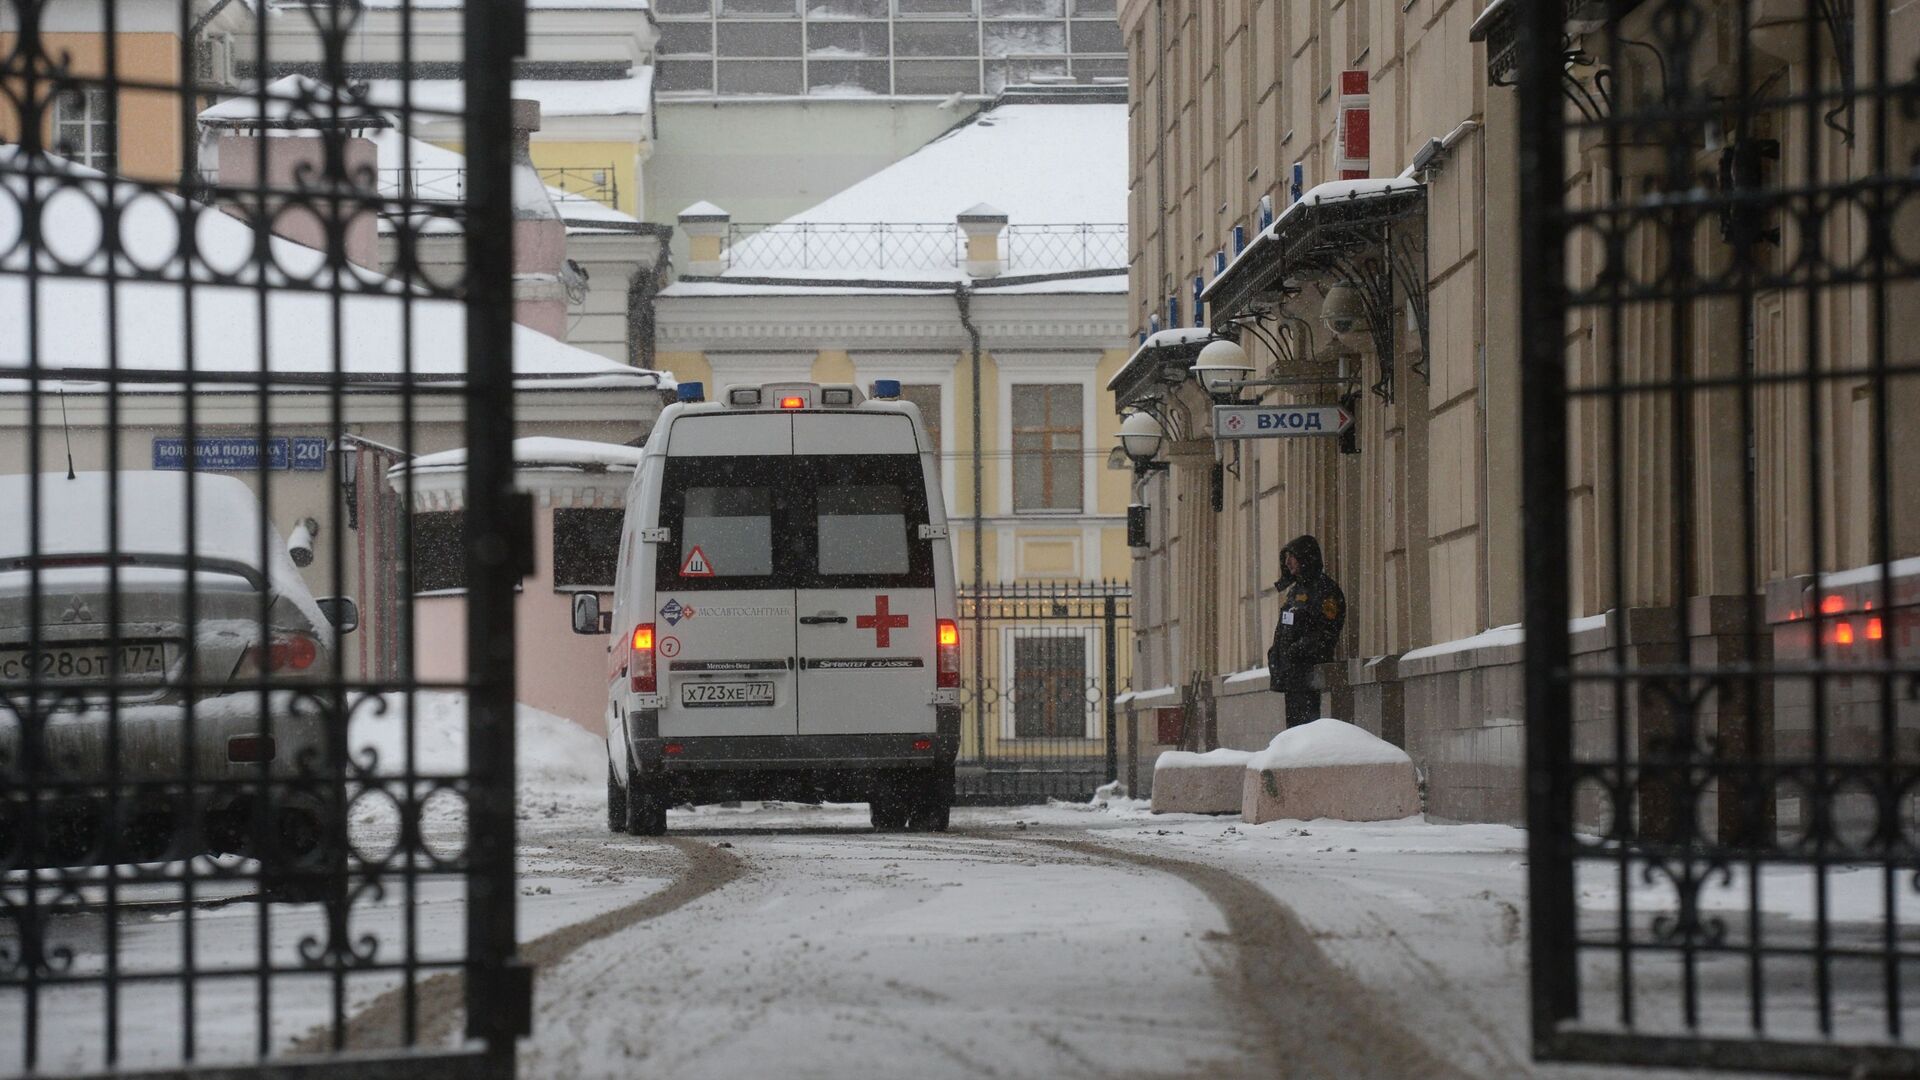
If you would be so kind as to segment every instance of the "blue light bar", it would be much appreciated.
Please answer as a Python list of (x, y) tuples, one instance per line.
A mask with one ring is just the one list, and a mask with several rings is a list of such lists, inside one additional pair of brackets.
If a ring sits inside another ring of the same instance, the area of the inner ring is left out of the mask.
[(894, 379), (876, 379), (872, 385), (872, 396), (877, 399), (896, 399), (900, 397), (901, 391), (901, 383)]
[(677, 387), (677, 400), (681, 402), (696, 403), (704, 401), (704, 386), (701, 381), (680, 382)]

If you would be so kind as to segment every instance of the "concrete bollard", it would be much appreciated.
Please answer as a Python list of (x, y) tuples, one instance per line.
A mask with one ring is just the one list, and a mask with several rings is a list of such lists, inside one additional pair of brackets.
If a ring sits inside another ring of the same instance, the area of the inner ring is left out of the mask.
[(1323, 818), (1353, 821), (1395, 820), (1421, 813), (1415, 768), (1407, 752), (1353, 725), (1330, 717), (1281, 732), (1265, 750), (1249, 756), (1243, 776), (1242, 819), (1255, 824), (1278, 820), (1309, 820)]
[(1243, 780), (1251, 752), (1218, 748), (1206, 753), (1166, 751), (1155, 760), (1151, 805), (1154, 813), (1229, 814), (1239, 812), (1242, 806)]

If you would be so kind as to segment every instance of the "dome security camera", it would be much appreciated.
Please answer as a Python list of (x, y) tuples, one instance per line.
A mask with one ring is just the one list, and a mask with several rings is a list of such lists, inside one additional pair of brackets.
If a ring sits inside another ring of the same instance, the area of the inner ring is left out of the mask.
[(1337, 337), (1344, 337), (1359, 328), (1365, 320), (1365, 310), (1361, 295), (1357, 289), (1348, 284), (1336, 284), (1327, 290), (1322, 308), (1321, 317), (1324, 324)]

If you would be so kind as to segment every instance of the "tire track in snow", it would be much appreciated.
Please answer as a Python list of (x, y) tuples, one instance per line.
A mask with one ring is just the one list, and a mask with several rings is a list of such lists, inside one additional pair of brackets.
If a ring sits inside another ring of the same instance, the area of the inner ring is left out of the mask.
[[(672, 912), (735, 881), (748, 871), (747, 863), (728, 849), (695, 840), (668, 836), (661, 841), (679, 851), (684, 862), (669, 885), (630, 904), (557, 929), (520, 946), (519, 959), (535, 970), (536, 1009), (540, 973), (558, 964), (585, 945), (636, 924)], [(459, 971), (442, 972), (415, 984), (416, 1030), (414, 1045), (431, 1046), (447, 1043), (465, 1012), (464, 977)], [(344, 1049), (392, 1048), (403, 1045), (401, 1026), (405, 988), (396, 986), (373, 999), (347, 1020)], [(557, 840), (549, 846), (584, 861), (602, 862), (611, 859), (633, 869), (645, 869), (644, 850), (600, 842)], [(325, 1053), (333, 1050), (331, 1024), (314, 1028), (294, 1044), (294, 1054)]]
[(1263, 888), (1224, 869), (1186, 860), (1109, 846), (1098, 842), (1036, 836), (1033, 841), (1100, 858), (1129, 863), (1180, 878), (1202, 892), (1223, 914), (1236, 958), (1231, 970), (1221, 973), (1223, 996), (1239, 1005), (1264, 1056), (1262, 1076), (1307, 1074), (1388, 1080), (1412, 1075), (1437, 1080), (1466, 1080), (1466, 1075), (1403, 1027), (1389, 1009), (1354, 978), (1333, 964), (1295, 914)]

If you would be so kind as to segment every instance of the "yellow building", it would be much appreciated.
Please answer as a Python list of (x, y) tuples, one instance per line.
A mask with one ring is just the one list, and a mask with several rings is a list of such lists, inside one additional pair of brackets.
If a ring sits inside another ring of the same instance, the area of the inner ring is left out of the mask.
[[(717, 393), (730, 384), (793, 380), (866, 384), (877, 378), (899, 379), (939, 443), (948, 514), (967, 624), (969, 710), (963, 761), (1043, 776), (1028, 793), (1084, 794), (1106, 777), (1107, 690), (1129, 684), (1128, 650), (1107, 663), (1105, 597), (1112, 593), (1122, 636), (1128, 597), (1100, 584), (1128, 575), (1125, 518), (1130, 474), (1108, 467), (1118, 423), (1100, 392), (1125, 359), (1124, 107), (1105, 92), (1059, 100), (1015, 94), (890, 167), (778, 225), (744, 231), (718, 206), (696, 203), (679, 217), (692, 259), (659, 299), (656, 364)], [(990, 787), (1003, 776), (962, 780)], [(1004, 786), (985, 793), (1012, 798), (1017, 792)]]
[[(9, 71), (34, 70), (45, 74), (30, 90), (41, 106), (37, 137), (42, 147), (87, 166), (161, 184), (178, 185), (183, 169), (183, 142), (198, 107), (182, 108), (189, 75), (202, 105), (232, 92), (238, 61), (254, 24), (251, 5), (194, 0), (185, 5), (169, 0), (123, 0), (115, 5), (115, 35), (108, 40), (99, 3), (47, 3), (25, 8), (35, 25), (22, 27), (19, 5), (0, 6), (0, 56), (10, 56)], [(0, 110), (0, 141), (26, 143), (28, 133), (18, 109)], [(24, 104), (30, 88), (22, 81), (10, 81), (6, 92)], [(120, 87), (115, 91), (105, 88), (109, 77)], [(28, 39), (38, 47), (20, 51)]]

